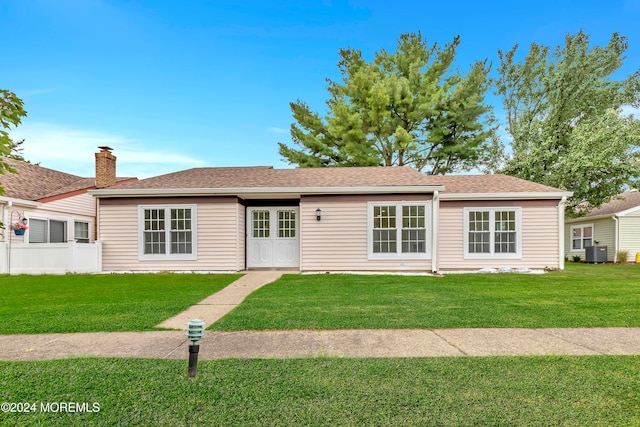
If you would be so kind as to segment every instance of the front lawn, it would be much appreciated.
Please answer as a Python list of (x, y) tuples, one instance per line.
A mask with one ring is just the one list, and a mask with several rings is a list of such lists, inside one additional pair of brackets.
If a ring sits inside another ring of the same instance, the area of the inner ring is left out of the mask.
[(343, 329), (438, 328), (481, 328), (612, 327), (640, 326), (640, 265), (592, 265), (568, 263), (565, 271), (539, 275), (517, 274), (478, 274), (448, 275), (444, 277), (365, 275), (289, 275), (252, 293), (241, 305), (209, 328), (217, 330)]
[[(559, 426), (623, 426), (640, 425), (640, 356), (585, 357), (523, 357), (404, 359), (313, 359), (200, 361), (197, 378), (186, 377), (186, 360), (94, 359), (72, 359), (32, 362), (0, 362), (0, 397), (2, 402), (36, 403), (35, 412), (25, 413), (0, 412), (0, 425), (90, 426), (94, 425), (163, 426), (213, 425), (220, 426), (366, 426)], [(74, 402), (100, 412), (43, 412), (41, 408), (60, 409), (60, 402)]]
[(241, 276), (229, 274), (212, 275), (196, 274), (129, 274), (125, 275), (81, 275), (1, 276), (0, 281), (0, 334), (19, 334), (63, 332), (132, 331), (153, 330), (155, 325), (187, 308), (228, 285)]

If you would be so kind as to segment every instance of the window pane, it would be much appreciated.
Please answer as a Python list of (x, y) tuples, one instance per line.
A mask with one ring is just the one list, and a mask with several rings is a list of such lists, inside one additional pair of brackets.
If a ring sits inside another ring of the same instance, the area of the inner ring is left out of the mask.
[(165, 216), (164, 209), (145, 209), (144, 240), (144, 254), (166, 254), (166, 248), (165, 223), (164, 218)]
[(89, 223), (76, 221), (74, 223), (74, 238), (77, 242), (82, 243), (89, 243)]
[(188, 254), (192, 253), (192, 248), (191, 215), (191, 209), (187, 208), (178, 208), (176, 209), (170, 209), (171, 221), (171, 231), (170, 235), (171, 241), (171, 254)]
[(396, 228), (396, 206), (374, 206), (374, 228), (385, 229)]
[(593, 246), (592, 239), (584, 239), (583, 243), (584, 247), (583, 245), (584, 248), (588, 247)]
[(496, 232), (495, 235), (495, 253), (516, 253), (516, 232)]
[(279, 225), (278, 232), (278, 237), (283, 238), (294, 238), (295, 236), (296, 223), (295, 212), (294, 210), (278, 210), (278, 221)]
[(397, 253), (396, 230), (373, 230), (373, 253)]
[(474, 233), (469, 233), (469, 253), (490, 253), (490, 232), (476, 232)]
[(146, 231), (144, 233), (144, 254), (166, 254), (165, 234), (164, 232)]
[(145, 222), (144, 227), (145, 231), (162, 231), (165, 229), (164, 216), (164, 209), (145, 209)]
[(50, 237), (49, 242), (52, 243), (63, 243), (67, 241), (66, 234), (66, 222), (61, 221), (49, 220), (50, 233)]
[(583, 249), (581, 247), (581, 239), (573, 239), (572, 244), (572, 249), (577, 250)]
[(592, 227), (588, 226), (590, 227), (584, 227), (584, 229), (583, 234), (585, 238), (591, 238), (593, 235), (593, 231)]
[(418, 205), (407, 205), (402, 207), (402, 222), (403, 226), (402, 235), (402, 253), (426, 253), (426, 239), (425, 216), (425, 211), (424, 206)]
[(426, 253), (426, 230), (422, 229), (417, 230), (402, 230), (402, 253)]
[(44, 220), (36, 219), (29, 219), (29, 243), (46, 243), (48, 234), (48, 221)]
[(468, 227), (469, 231), (468, 236), (468, 253), (490, 253), (490, 235), (489, 230), (490, 226), (489, 219), (489, 211), (470, 211), (468, 218), (469, 222)]
[(171, 254), (187, 254), (192, 253), (192, 233), (189, 231), (171, 231)]
[(270, 238), (270, 212), (267, 210), (256, 210), (252, 212), (252, 238)]

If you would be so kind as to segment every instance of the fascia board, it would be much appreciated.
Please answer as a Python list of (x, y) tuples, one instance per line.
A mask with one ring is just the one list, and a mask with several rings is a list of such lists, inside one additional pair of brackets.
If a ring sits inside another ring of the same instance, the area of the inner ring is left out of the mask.
[(269, 187), (247, 188), (197, 188), (175, 189), (119, 189), (115, 188), (109, 189), (92, 190), (87, 193), (99, 198), (118, 197), (146, 197), (177, 196), (175, 195), (186, 196), (247, 195), (274, 194), (294, 194), (303, 195), (326, 194), (365, 194), (398, 193), (431, 193), (444, 190), (444, 186), (383, 186), (379, 187)]
[(39, 207), (43, 204), (42, 203), (29, 200), (0, 196), (0, 202), (6, 203), (10, 202), (15, 205), (18, 205), (32, 207)]

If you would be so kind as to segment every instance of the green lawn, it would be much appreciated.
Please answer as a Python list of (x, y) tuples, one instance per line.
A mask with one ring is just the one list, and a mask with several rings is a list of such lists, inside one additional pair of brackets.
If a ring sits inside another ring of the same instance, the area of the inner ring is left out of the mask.
[(182, 311), (236, 280), (241, 275), (167, 274), (129, 274), (122, 275), (4, 276), (0, 277), (0, 334), (112, 331), (133, 331), (152, 330), (156, 324)]
[(592, 265), (568, 263), (565, 271), (548, 273), (543, 275), (517, 274), (478, 274), (448, 275), (444, 277), (361, 275), (289, 275), (254, 292), (237, 308), (209, 328), (217, 330), (343, 329), (360, 328), (490, 328), (507, 327), (530, 328), (555, 327), (619, 327), (640, 326), (640, 265)]
[[(197, 378), (187, 378), (186, 361), (119, 359), (73, 359), (33, 362), (0, 362), (0, 400), (4, 402), (37, 402), (37, 413), (0, 413), (0, 424), (28, 426), (74, 426), (97, 425), (161, 426), (215, 425), (220, 426), (363, 426), (367, 425), (386, 426), (635, 426), (640, 425), (640, 356), (610, 357), (587, 357), (451, 358), (417, 359), (336, 359), (228, 360), (200, 362)], [(98, 413), (40, 413), (40, 403), (71, 402), (99, 404)]]

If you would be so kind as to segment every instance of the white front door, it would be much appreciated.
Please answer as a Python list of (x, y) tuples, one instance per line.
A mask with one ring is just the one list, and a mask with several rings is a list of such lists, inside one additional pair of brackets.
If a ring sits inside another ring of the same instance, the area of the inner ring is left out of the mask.
[(252, 207), (247, 209), (247, 268), (299, 267), (299, 207)]

